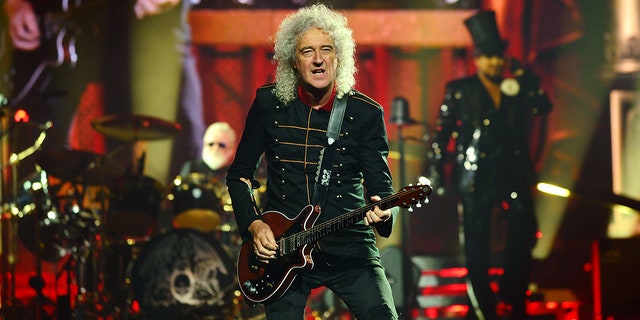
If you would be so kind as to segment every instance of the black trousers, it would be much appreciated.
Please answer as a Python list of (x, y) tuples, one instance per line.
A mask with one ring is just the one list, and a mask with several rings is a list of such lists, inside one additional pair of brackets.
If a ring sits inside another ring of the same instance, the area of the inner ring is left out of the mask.
[(306, 303), (312, 289), (322, 286), (326, 286), (342, 299), (357, 319), (368, 320), (393, 320), (398, 319), (393, 300), (390, 286), (385, 274), (384, 269), (379, 260), (314, 258), (315, 267), (311, 270), (300, 273), (282, 297), (266, 306), (265, 310), (268, 320), (288, 320), (303, 319)]
[[(463, 206), (464, 250), (471, 290), (485, 319), (497, 319), (496, 308), (497, 298), (490, 285), (490, 277), (488, 273), (492, 263), (492, 213), (499, 207), (506, 219), (506, 231), (503, 255), (503, 273), (500, 279), (498, 297), (512, 307), (512, 316), (520, 315), (524, 317), (526, 296), (532, 265), (531, 251), (535, 243), (538, 225), (535, 215), (532, 194), (528, 191), (518, 192), (516, 198), (494, 196), (487, 194), (463, 196), (462, 201)], [(470, 318), (474, 318), (473, 309), (470, 313)]]

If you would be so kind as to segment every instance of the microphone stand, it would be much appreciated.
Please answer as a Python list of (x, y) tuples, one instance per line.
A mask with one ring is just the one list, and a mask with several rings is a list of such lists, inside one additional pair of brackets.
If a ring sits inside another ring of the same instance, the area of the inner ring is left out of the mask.
[[(406, 186), (406, 172), (405, 143), (406, 139), (403, 132), (404, 127), (411, 125), (424, 125), (424, 124), (414, 120), (409, 117), (409, 108), (408, 101), (402, 97), (395, 97), (392, 103), (391, 115), (389, 122), (397, 127), (397, 142), (398, 154), (399, 182), (401, 187)], [(401, 216), (401, 250), (402, 254), (401, 269), (401, 280), (404, 301), (402, 301), (403, 308), (405, 313), (409, 314), (412, 304), (409, 298), (413, 298), (414, 293), (412, 279), (411, 275), (413, 271), (411, 267), (411, 261), (407, 251), (407, 244), (410, 243), (410, 225), (409, 216)]]

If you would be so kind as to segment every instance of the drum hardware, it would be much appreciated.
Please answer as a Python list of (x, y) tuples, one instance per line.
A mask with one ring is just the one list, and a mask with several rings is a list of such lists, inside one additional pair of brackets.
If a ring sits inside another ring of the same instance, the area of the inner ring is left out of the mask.
[[(101, 224), (101, 219), (95, 209), (87, 210), (84, 206), (87, 188), (65, 182), (53, 186), (48, 185), (56, 179), (47, 175), (45, 171), (41, 171), (40, 181), (27, 180), (23, 184), (24, 194), (19, 197), (20, 203), (27, 203), (21, 211), (27, 213), (20, 218), (18, 236), (25, 247), (34, 253), (42, 252), (41, 259), (50, 262), (55, 262), (68, 255), (75, 253), (78, 249), (91, 243)], [(36, 242), (31, 231), (38, 227), (40, 239)]]
[[(119, 316), (119, 320), (127, 320), (130, 316), (135, 314), (140, 311), (133, 309), (134, 297), (131, 279), (132, 279), (134, 263), (138, 260), (139, 255), (143, 247), (149, 241), (149, 237), (142, 238), (127, 238), (124, 243), (118, 246), (116, 267), (110, 275), (114, 278), (116, 287), (111, 289), (111, 293), (115, 296), (115, 311)], [(114, 270), (117, 273), (113, 275)], [(122, 252), (124, 248), (124, 255)]]
[[(19, 226), (13, 222), (17, 216), (22, 216), (27, 213), (19, 211), (15, 212), (15, 206), (11, 208), (7, 218), (12, 220), (8, 229), (10, 238), (4, 238), (4, 231), (1, 238), (3, 251), (5, 246), (3, 242), (8, 241), (7, 247), (9, 251), (6, 254), (3, 252), (2, 269), (2, 276), (3, 290), (0, 291), (0, 307), (4, 308), (5, 304), (10, 307), (16, 305), (15, 286), (15, 266), (17, 255), (17, 235), (16, 228), (19, 232)], [(43, 125), (35, 125), (40, 131), (40, 133), (31, 146), (17, 153), (12, 153), (9, 157), (9, 163), (0, 165), (0, 186), (2, 186), (5, 180), (3, 174), (5, 169), (10, 165), (12, 172), (12, 198), (15, 202), (18, 197), (17, 166), (24, 160), (40, 150), (47, 136), (47, 131), (51, 126), (51, 122), (48, 122)], [(44, 281), (42, 277), (41, 252), (35, 254), (36, 266), (35, 274), (29, 280), (29, 285), (36, 291), (36, 298), (32, 301), (35, 305), (33, 309), (35, 313), (35, 319), (42, 319), (45, 313), (43, 308), (48, 301), (42, 291), (44, 285)], [(39, 214), (46, 204), (39, 208), (41, 202), (32, 207), (28, 207), (30, 216)], [(39, 242), (39, 228), (34, 228), (34, 236)], [(4, 135), (9, 132), (2, 129), (0, 139), (4, 139)], [(35, 184), (41, 187), (46, 191), (46, 184)], [(4, 197), (4, 187), (0, 191), (0, 196)], [(5, 290), (9, 286), (9, 297)], [(4, 158), (0, 149), (0, 159)], [(3, 212), (3, 221), (5, 218), (5, 213)], [(1, 122), (5, 122), (3, 118)], [(33, 125), (33, 123), (27, 123)]]
[(35, 290), (36, 296), (34, 297), (36, 306), (34, 310), (35, 314), (35, 319), (43, 319), (45, 316), (44, 305), (55, 305), (43, 294), (43, 290), (46, 284), (42, 275), (42, 263), (44, 252), (44, 248), (42, 240), (41, 227), (37, 222), (41, 221), (45, 212), (49, 215), (53, 208), (52, 204), (48, 196), (48, 191), (47, 176), (45, 171), (38, 170), (39, 179), (39, 183), (31, 184), (36, 206), (36, 210), (28, 216), (33, 216), (36, 222), (33, 226), (33, 235), (35, 246), (34, 251), (36, 267), (35, 274), (30, 277), (28, 282), (30, 287)]
[[(100, 291), (102, 286), (100, 264), (101, 236), (101, 218), (98, 212), (103, 207), (104, 197), (103, 186), (86, 186), (63, 181), (56, 185), (49, 185), (57, 179), (49, 175), (37, 165), (38, 173), (37, 178), (25, 181), (22, 185), (24, 194), (18, 197), (15, 206), (16, 216), (20, 216), (17, 237), (36, 256), (36, 274), (29, 281), (30, 286), (36, 290), (36, 297), (31, 301), (38, 306), (33, 310), (39, 310), (43, 307), (53, 306), (53, 302), (47, 300), (41, 293), (45, 285), (41, 275), (42, 261), (57, 262), (64, 261), (68, 290), (71, 286), (71, 268), (73, 268), (78, 291), (75, 302), (75, 309), (86, 314), (97, 314), (102, 311), (97, 307), (103, 303), (97, 301), (102, 295)], [(65, 296), (58, 296), (57, 312), (71, 311), (71, 291)], [(93, 208), (87, 210), (87, 199), (89, 194), (92, 199), (100, 202)], [(46, 315), (45, 311), (32, 315), (37, 319)]]
[[(128, 235), (127, 230), (118, 230), (119, 226), (132, 226), (139, 230), (138, 226), (150, 224), (154, 219), (136, 219), (138, 212), (126, 212), (120, 217), (112, 215), (112, 209), (130, 209), (127, 205), (145, 204), (144, 197), (148, 195), (134, 191), (147, 180), (127, 177), (123, 189), (115, 189), (115, 194), (111, 189), (114, 182), (123, 177), (124, 167), (117, 162), (110, 160), (121, 147), (105, 156), (85, 151), (66, 149), (54, 149), (42, 151), (37, 159), (38, 164), (50, 170), (50, 177), (62, 180), (56, 187), (56, 191), (51, 197), (58, 211), (46, 215), (44, 224), (50, 228), (55, 228), (47, 233), (54, 238), (46, 242), (51, 248), (45, 252), (60, 253), (53, 257), (46, 257), (52, 261), (64, 256), (69, 260), (68, 265), (72, 266), (77, 288), (74, 312), (77, 316), (99, 318), (117, 309), (114, 298), (109, 295), (111, 287), (106, 284), (105, 274), (108, 262), (105, 249), (114, 234), (110, 233), (115, 228), (117, 239), (121, 239)], [(154, 207), (147, 209), (155, 214), (160, 210)], [(159, 190), (156, 197), (162, 198)], [(116, 188), (123, 186), (116, 184)]]
[(15, 291), (16, 287), (15, 274), (15, 268), (18, 257), (18, 252), (17, 234), (18, 223), (21, 213), (14, 203), (6, 203), (2, 205), (2, 212), (0, 218), (0, 256), (2, 260), (0, 266), (0, 270), (2, 273), (2, 278), (0, 282), (0, 294), (2, 299), (0, 302), (0, 318), (5, 317), (8, 319), (18, 319), (17, 314), (22, 307), (22, 303), (16, 298)]
[[(59, 149), (38, 151), (36, 162), (43, 173), (43, 181), (29, 182), (31, 186), (26, 186), (29, 196), (21, 203), (13, 203), (7, 206), (12, 213), (13, 222), (27, 228), (24, 224), (31, 218), (33, 229), (39, 229), (40, 235), (37, 240), (30, 239), (36, 244), (46, 242), (47, 249), (39, 250), (39, 245), (33, 246), (43, 260), (63, 261), (68, 283), (75, 277), (78, 288), (78, 295), (75, 302), (75, 310), (86, 315), (103, 315), (114, 310), (124, 319), (135, 314), (131, 310), (132, 303), (142, 300), (133, 291), (149, 285), (138, 280), (145, 276), (141, 271), (157, 252), (161, 256), (169, 254), (160, 248), (175, 242), (181, 243), (186, 252), (193, 252), (203, 260), (210, 261), (209, 267), (216, 270), (232, 268), (233, 264), (215, 259), (230, 260), (229, 256), (210, 235), (194, 235), (197, 231), (186, 229), (164, 233), (147, 241), (150, 233), (146, 232), (140, 237), (123, 235), (113, 238), (107, 236), (109, 222), (113, 219), (112, 213), (127, 206), (138, 195), (151, 196), (153, 204), (156, 196), (163, 200), (165, 193), (162, 186), (142, 175), (125, 175), (116, 189), (107, 188), (104, 182), (123, 177), (119, 164), (108, 161), (110, 157), (77, 150)], [(200, 271), (201, 264), (197, 264), (198, 258), (185, 258), (183, 264), (176, 264), (168, 275), (172, 285), (167, 292), (178, 304), (176, 308), (169, 307), (170, 313), (182, 314), (205, 313), (212, 315), (237, 313), (229, 301), (235, 299), (232, 293), (236, 286), (233, 271), (206, 278)], [(124, 281), (116, 280), (118, 288), (110, 290), (107, 286), (107, 265), (110, 241), (126, 247), (123, 259), (128, 261), (123, 272)], [(160, 129), (154, 121), (150, 126), (139, 130), (142, 134), (128, 132), (112, 133), (114, 138), (124, 140), (172, 138), (174, 129)], [(205, 296), (201, 296), (199, 283), (204, 283), (205, 292), (224, 301), (223, 305), (207, 305)], [(221, 219), (214, 231), (229, 233), (235, 232), (235, 227)], [(130, 293), (127, 300), (116, 295), (113, 301), (104, 299), (112, 292), (121, 293), (120, 289)], [(160, 210), (134, 210), (135, 214), (150, 215), (155, 219)], [(154, 313), (164, 307), (142, 305), (144, 313)], [(231, 207), (223, 206), (219, 213), (226, 219), (232, 215), (226, 211)], [(35, 287), (44, 287), (45, 283), (34, 277), (33, 283)], [(185, 233), (184, 237), (171, 241), (169, 235)], [(124, 224), (132, 224), (133, 219), (125, 214)], [(47, 306), (50, 302), (37, 299), (36, 303)], [(57, 178), (64, 182), (54, 186), (51, 182)], [(132, 185), (132, 189), (123, 188), (126, 180)], [(87, 203), (87, 198), (94, 200), (94, 207)], [(70, 185), (70, 191), (66, 191), (65, 185)], [(163, 282), (159, 278), (150, 282)], [(96, 187), (97, 192), (93, 193), (91, 187)], [(42, 312), (38, 317), (47, 316)], [(65, 273), (60, 272), (56, 279)], [(104, 121), (103, 127), (109, 127)], [(55, 252), (51, 257), (49, 251)], [(219, 199), (225, 196), (215, 196)]]
[[(128, 166), (123, 175), (118, 175), (119, 179), (116, 184), (112, 200), (113, 204), (109, 210), (109, 214), (104, 217), (104, 223), (107, 231), (117, 238), (136, 237), (149, 235), (155, 227), (157, 218), (162, 206), (164, 193), (164, 187), (156, 181), (144, 175), (144, 165), (146, 154), (144, 151), (137, 164), (137, 175)], [(105, 136), (131, 143), (143, 140), (157, 140), (175, 137), (182, 129), (181, 125), (177, 123), (150, 116), (130, 114), (126, 115), (105, 115), (92, 121), (92, 127), (97, 131)]]

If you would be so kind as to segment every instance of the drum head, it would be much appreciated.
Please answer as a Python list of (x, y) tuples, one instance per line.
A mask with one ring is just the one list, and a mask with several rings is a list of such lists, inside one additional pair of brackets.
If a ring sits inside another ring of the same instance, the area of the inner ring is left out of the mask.
[(151, 240), (141, 253), (134, 265), (132, 282), (134, 293), (143, 314), (150, 319), (196, 319), (206, 317), (206, 319), (228, 319), (233, 310), (233, 292), (237, 287), (235, 279), (235, 269), (228, 256), (212, 238), (198, 231), (190, 229), (176, 229)]

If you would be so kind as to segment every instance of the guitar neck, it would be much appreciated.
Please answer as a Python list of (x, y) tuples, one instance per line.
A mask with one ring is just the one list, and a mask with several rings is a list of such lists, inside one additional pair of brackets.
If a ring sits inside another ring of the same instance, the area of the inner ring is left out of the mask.
[(410, 192), (403, 190), (395, 194), (386, 197), (378, 201), (318, 224), (310, 228), (288, 236), (282, 239), (285, 248), (281, 248), (281, 254), (285, 254), (303, 246), (304, 245), (314, 243), (327, 236), (341, 230), (349, 228), (364, 219), (366, 213), (371, 210), (376, 206), (383, 210), (386, 210), (402, 204), (400, 199)]

